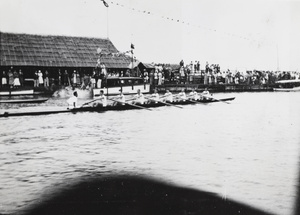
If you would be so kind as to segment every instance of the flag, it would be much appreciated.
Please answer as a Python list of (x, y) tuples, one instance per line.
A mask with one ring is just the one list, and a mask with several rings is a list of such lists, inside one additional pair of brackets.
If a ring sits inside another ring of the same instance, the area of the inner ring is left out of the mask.
[(109, 6), (105, 0), (100, 0), (103, 2), (104, 6), (109, 7)]
[(134, 49), (134, 46), (131, 42), (131, 49)]

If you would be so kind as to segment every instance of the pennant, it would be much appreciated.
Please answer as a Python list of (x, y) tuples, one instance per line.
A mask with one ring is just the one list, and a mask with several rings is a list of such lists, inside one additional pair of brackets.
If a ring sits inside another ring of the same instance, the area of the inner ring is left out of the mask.
[(131, 43), (131, 49), (135, 49), (134, 45)]
[(103, 2), (104, 6), (109, 7), (109, 6), (105, 0), (100, 0)]

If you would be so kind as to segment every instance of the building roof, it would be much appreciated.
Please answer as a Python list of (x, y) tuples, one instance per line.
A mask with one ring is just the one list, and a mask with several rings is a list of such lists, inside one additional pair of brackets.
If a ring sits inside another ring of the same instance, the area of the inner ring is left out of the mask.
[(53, 67), (95, 67), (98, 59), (97, 49), (101, 48), (101, 61), (105, 64), (107, 68), (127, 68), (131, 61), (130, 57), (120, 53), (109, 39), (80, 37), (62, 36), (48, 36), (24, 34), (4, 33), (0, 31), (0, 66), (30, 66)]

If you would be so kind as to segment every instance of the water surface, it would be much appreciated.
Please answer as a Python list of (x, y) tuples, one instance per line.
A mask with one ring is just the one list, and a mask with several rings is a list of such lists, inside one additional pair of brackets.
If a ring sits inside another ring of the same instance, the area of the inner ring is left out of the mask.
[[(94, 176), (100, 174), (118, 174), (122, 173), (152, 177), (178, 185), (216, 193), (224, 198), (230, 198), (276, 214), (292, 214), (295, 201), (299, 165), (300, 135), (300, 93), (259, 93), (215, 94), (216, 98), (237, 96), (231, 104), (221, 103), (187, 105), (182, 109), (166, 106), (149, 111), (143, 110), (114, 111), (103, 113), (58, 114), (43, 116), (30, 116), (6, 118), (0, 118), (0, 196), (5, 198), (0, 198), (0, 213), (11, 213), (20, 212), (29, 205), (38, 202), (41, 196), (47, 196), (54, 187), (64, 187), (80, 176)], [(51, 99), (45, 103), (37, 106), (27, 105), (0, 105), (0, 112), (9, 111), (21, 111), (65, 108), (65, 101), (58, 99)]]

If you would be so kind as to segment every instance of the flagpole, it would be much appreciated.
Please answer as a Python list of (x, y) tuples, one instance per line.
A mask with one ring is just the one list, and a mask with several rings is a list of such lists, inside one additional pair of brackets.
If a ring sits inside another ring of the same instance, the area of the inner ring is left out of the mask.
[(133, 49), (131, 47), (132, 59), (132, 74), (133, 72)]
[(109, 39), (109, 11), (108, 7), (106, 7), (107, 11), (107, 39)]
[(279, 71), (279, 59), (278, 48), (278, 44), (276, 44), (277, 54), (277, 71)]

